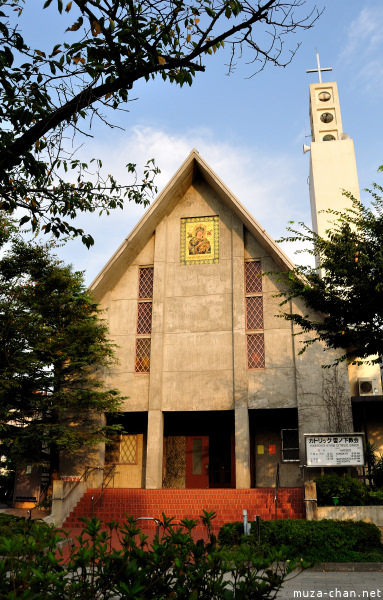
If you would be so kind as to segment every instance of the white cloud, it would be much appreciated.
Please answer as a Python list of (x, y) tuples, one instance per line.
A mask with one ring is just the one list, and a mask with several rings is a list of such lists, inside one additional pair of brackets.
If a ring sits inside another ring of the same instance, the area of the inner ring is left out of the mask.
[(367, 93), (373, 90), (376, 95), (383, 95), (383, 64), (381, 60), (381, 56), (383, 51), (383, 39), (382, 35), (383, 23), (383, 6), (375, 4), (361, 10), (356, 19), (351, 22), (347, 29), (345, 46), (339, 57), (339, 62), (341, 66), (353, 72), (354, 87), (360, 89), (363, 93)]

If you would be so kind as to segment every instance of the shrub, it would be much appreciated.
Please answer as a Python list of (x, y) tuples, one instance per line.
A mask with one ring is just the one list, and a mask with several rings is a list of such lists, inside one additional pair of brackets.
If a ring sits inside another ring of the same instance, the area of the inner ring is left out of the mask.
[(228, 546), (234, 546), (238, 545), (242, 543), (242, 541), (246, 541), (246, 537), (244, 535), (244, 529), (243, 522), (230, 522), (225, 524), (220, 528), (218, 536), (218, 540), (221, 545)]
[(364, 505), (369, 503), (368, 490), (367, 486), (360, 480), (347, 476), (342, 477), (334, 473), (321, 476), (315, 479), (317, 490), (318, 505), (322, 506), (329, 505), (333, 506), (333, 497), (339, 497), (339, 505), (348, 506)]
[(363, 482), (358, 479), (347, 476), (340, 476), (334, 473), (323, 475), (315, 479), (317, 490), (318, 506), (325, 506), (333, 505), (333, 497), (338, 497), (338, 501), (339, 505), (348, 506), (357, 506), (364, 505), (383, 504), (383, 490), (373, 490)]
[[(317, 521), (289, 520), (278, 520), (276, 521), (262, 521), (260, 543), (263, 548), (275, 549), (285, 547), (285, 555), (297, 559), (302, 558), (309, 561), (333, 561), (358, 560), (358, 554), (378, 550), (379, 560), (382, 560), (382, 548), (380, 540), (380, 529), (373, 524), (361, 522), (325, 520)], [(221, 544), (235, 544), (239, 538), (242, 543), (247, 537), (241, 537), (242, 523), (238, 522), (224, 525), (220, 530), (218, 538)], [(251, 534), (246, 540), (252, 544), (257, 545), (256, 531), (252, 529)]]
[[(280, 554), (261, 553), (254, 545), (227, 549), (219, 547), (215, 537), (211, 532), (211, 521), (215, 514), (204, 512), (202, 519), (208, 531), (207, 542), (202, 539), (194, 541), (192, 533), (197, 522), (185, 519), (180, 526), (172, 526), (172, 520), (163, 516), (161, 524), (161, 535), (155, 537), (152, 546), (148, 546), (146, 539), (131, 516), (121, 525), (115, 522), (107, 523), (104, 530), (98, 518), (84, 519), (85, 528), (77, 539), (78, 544), (71, 547), (69, 559), (64, 563), (56, 547), (61, 534), (55, 529), (49, 540), (42, 538), (42, 529), (37, 529), (34, 539), (27, 535), (23, 542), (17, 538), (0, 540), (0, 556), (4, 557), (0, 562), (0, 598), (31, 600), (37, 598), (44, 600), (70, 600), (77, 598), (84, 600), (106, 600), (121, 598), (135, 600), (163, 600), (174, 597), (180, 600), (232, 600), (237, 599), (258, 600), (274, 598), (288, 570), (283, 565), (270, 568), (271, 562), (280, 560)], [(112, 546), (112, 533), (117, 534), (121, 548), (116, 550)], [(223, 576), (228, 572), (232, 576), (228, 579)], [(41, 552), (42, 542), (46, 552)]]
[(369, 496), (371, 506), (372, 505), (383, 505), (383, 489), (379, 489), (374, 491), (369, 491)]
[(31, 520), (5, 513), (0, 513), (0, 537), (6, 537), (8, 538), (18, 536), (18, 537), (31, 536), (35, 536), (38, 529), (41, 530), (41, 535), (51, 532), (53, 527), (40, 520)]

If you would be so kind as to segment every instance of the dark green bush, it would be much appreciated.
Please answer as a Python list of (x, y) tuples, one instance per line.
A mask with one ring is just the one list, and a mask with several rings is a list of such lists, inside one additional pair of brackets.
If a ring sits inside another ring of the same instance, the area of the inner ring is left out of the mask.
[(369, 503), (368, 490), (367, 486), (360, 480), (347, 476), (342, 477), (334, 473), (321, 476), (315, 479), (317, 490), (318, 506), (332, 506), (334, 496), (339, 498), (339, 505), (348, 506), (354, 506), (365, 505)]
[[(279, 520), (275, 521), (261, 521), (261, 533), (260, 542), (261, 546), (275, 549), (285, 547), (287, 555), (291, 558), (297, 559), (302, 558), (309, 561), (335, 561), (358, 560), (361, 553), (378, 553), (377, 559), (382, 560), (383, 555), (380, 539), (380, 530), (374, 524), (361, 522), (325, 520), (317, 521), (289, 520)], [(218, 541), (223, 544), (232, 545), (247, 539), (242, 537), (243, 523), (238, 522), (224, 525), (219, 532)], [(256, 531), (252, 528), (249, 542), (257, 545)], [(371, 560), (375, 559), (371, 556)]]
[(363, 482), (358, 479), (347, 476), (341, 476), (334, 473), (321, 476), (315, 479), (317, 490), (318, 506), (333, 506), (333, 497), (338, 497), (338, 504), (342, 506), (358, 506), (378, 504), (379, 505), (383, 504), (383, 490), (373, 490)]
[(383, 489), (377, 489), (379, 490), (369, 491), (370, 504), (373, 505), (383, 505)]
[(52, 530), (53, 527), (40, 520), (29, 520), (23, 517), (19, 517), (14, 515), (4, 513), (0, 513), (0, 537), (5, 537), (9, 538), (15, 536), (36, 535), (36, 530), (40, 530), (43, 532), (48, 532)]
[(218, 540), (221, 545), (230, 546), (235, 546), (241, 544), (244, 538), (244, 527), (242, 522), (230, 522), (225, 524), (220, 528), (218, 536)]
[[(173, 598), (181, 600), (258, 600), (274, 598), (282, 583), (285, 575), (292, 567), (280, 563), (280, 553), (262, 553), (255, 546), (247, 545), (230, 548), (220, 547), (211, 531), (211, 521), (215, 514), (203, 512), (202, 519), (208, 531), (207, 541), (200, 539), (195, 541), (191, 533), (196, 525), (195, 521), (185, 519), (180, 526), (173, 526), (171, 520), (164, 516), (160, 526), (160, 535), (155, 537), (152, 545), (148, 546), (146, 539), (131, 517), (121, 525), (115, 522), (105, 524), (108, 529), (103, 529), (98, 518), (84, 519), (85, 527), (83, 532), (77, 539), (77, 543), (71, 546), (69, 559), (63, 561), (56, 546), (61, 534), (56, 529), (48, 540), (41, 527), (32, 540), (28, 534), (23, 540), (18, 536), (0, 539), (0, 597), (15, 600), (75, 600), (108, 600), (120, 598), (135, 600), (163, 600)], [(114, 549), (112, 543), (112, 534), (118, 537), (122, 549)], [(231, 577), (224, 577), (227, 572)]]

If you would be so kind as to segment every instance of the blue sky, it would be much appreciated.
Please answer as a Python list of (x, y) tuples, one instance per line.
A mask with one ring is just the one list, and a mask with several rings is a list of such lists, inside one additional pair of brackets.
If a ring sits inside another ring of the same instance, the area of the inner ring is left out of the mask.
[[(225, 67), (228, 57), (222, 49), (206, 61), (206, 72), (198, 74), (192, 87), (178, 88), (160, 80), (137, 85), (133, 91), (136, 100), (128, 104), (129, 112), (117, 115), (115, 120), (124, 130), (97, 127), (95, 138), (86, 142), (79, 151), (83, 158), (100, 157), (108, 173), (113, 173), (122, 182), (127, 181), (126, 162), (134, 162), (143, 166), (145, 159), (154, 157), (161, 171), (157, 183), (160, 191), (190, 152), (194, 146), (230, 189), (249, 210), (274, 239), (284, 235), (288, 221), (303, 221), (310, 224), (309, 196), (307, 182), (310, 154), (302, 155), (302, 145), (309, 142), (309, 84), (317, 81), (317, 74), (306, 74), (306, 69), (316, 67), (316, 47), (319, 53), (322, 67), (333, 67), (332, 73), (323, 73), (323, 81), (337, 81), (344, 129), (354, 140), (360, 188), (368, 187), (373, 180), (383, 184), (383, 177), (375, 172), (383, 161), (383, 3), (379, 0), (320, 0), (316, 5), (325, 11), (312, 29), (296, 33), (285, 40), (286, 46), (293, 48), (298, 43), (302, 43), (291, 64), (284, 69), (270, 66), (252, 78), (252, 66), (240, 62), (235, 73), (227, 77)], [(95, 244), (89, 251), (78, 241), (71, 241), (58, 250), (60, 257), (73, 264), (76, 270), (85, 270), (86, 282), (91, 282), (143, 214), (143, 209), (128, 203), (123, 211), (117, 210), (109, 216), (85, 216), (78, 223), (94, 236)], [(37, 36), (42, 34), (38, 11), (29, 11), (35, 0), (29, 6), (24, 17), (33, 26)], [(292, 249), (284, 245), (284, 250), (293, 258)], [(307, 9), (315, 4), (308, 0)], [(53, 28), (50, 33), (57, 39)]]

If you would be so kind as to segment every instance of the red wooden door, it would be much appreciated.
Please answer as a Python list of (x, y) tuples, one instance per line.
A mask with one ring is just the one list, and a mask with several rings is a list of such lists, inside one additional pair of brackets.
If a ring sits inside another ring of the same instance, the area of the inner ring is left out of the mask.
[(188, 436), (186, 439), (186, 488), (209, 488), (209, 436)]

